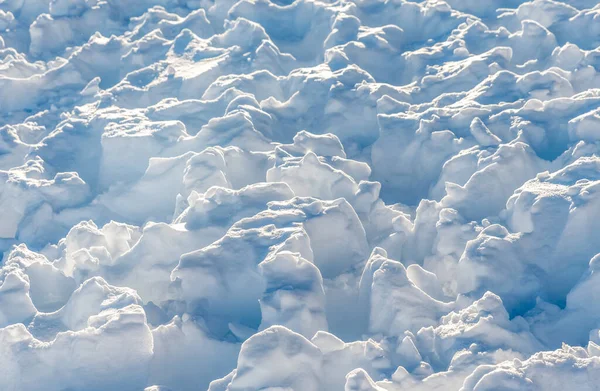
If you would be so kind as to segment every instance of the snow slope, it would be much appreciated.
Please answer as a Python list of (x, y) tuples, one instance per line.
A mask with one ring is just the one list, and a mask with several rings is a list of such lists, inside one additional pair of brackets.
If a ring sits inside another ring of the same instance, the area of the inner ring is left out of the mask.
[(0, 252), (0, 389), (7, 391), (261, 391), (399, 391), (600, 390), (600, 91), (600, 5), (591, 0), (425, 0), (0, 0)]

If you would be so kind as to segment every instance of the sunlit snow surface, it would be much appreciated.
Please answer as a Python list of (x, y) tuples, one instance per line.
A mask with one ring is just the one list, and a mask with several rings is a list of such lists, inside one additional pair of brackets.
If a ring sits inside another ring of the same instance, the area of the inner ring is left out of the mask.
[(600, 151), (600, 7), (595, 0), (485, 0), (409, 1), (393, 0), (0, 0), (0, 250), (4, 255), (0, 275), (0, 391), (399, 391), (600, 390)]

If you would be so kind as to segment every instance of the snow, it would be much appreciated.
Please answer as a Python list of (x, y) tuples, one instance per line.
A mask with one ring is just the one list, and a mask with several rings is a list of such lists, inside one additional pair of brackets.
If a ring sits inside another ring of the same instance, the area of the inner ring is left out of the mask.
[(593, 0), (337, 0), (0, 0), (0, 295), (0, 389), (8, 391), (118, 390), (123, 391), (271, 391), (598, 390), (600, 381), (600, 241), (600, 6)]

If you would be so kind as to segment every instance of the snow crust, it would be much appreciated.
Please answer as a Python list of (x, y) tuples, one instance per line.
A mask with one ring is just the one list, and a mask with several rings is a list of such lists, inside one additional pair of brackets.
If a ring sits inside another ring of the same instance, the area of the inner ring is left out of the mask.
[(425, 0), (0, 0), (0, 321), (0, 389), (7, 391), (261, 391), (399, 391), (600, 390), (600, 35), (600, 5), (591, 0)]

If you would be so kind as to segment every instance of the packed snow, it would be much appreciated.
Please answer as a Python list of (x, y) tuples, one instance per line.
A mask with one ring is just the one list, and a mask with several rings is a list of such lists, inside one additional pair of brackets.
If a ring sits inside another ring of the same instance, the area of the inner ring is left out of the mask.
[(429, 0), (418, 2), (395, 0), (0, 0), (0, 301), (0, 389), (4, 391), (501, 391), (600, 391), (600, 56), (600, 7), (595, 0)]

